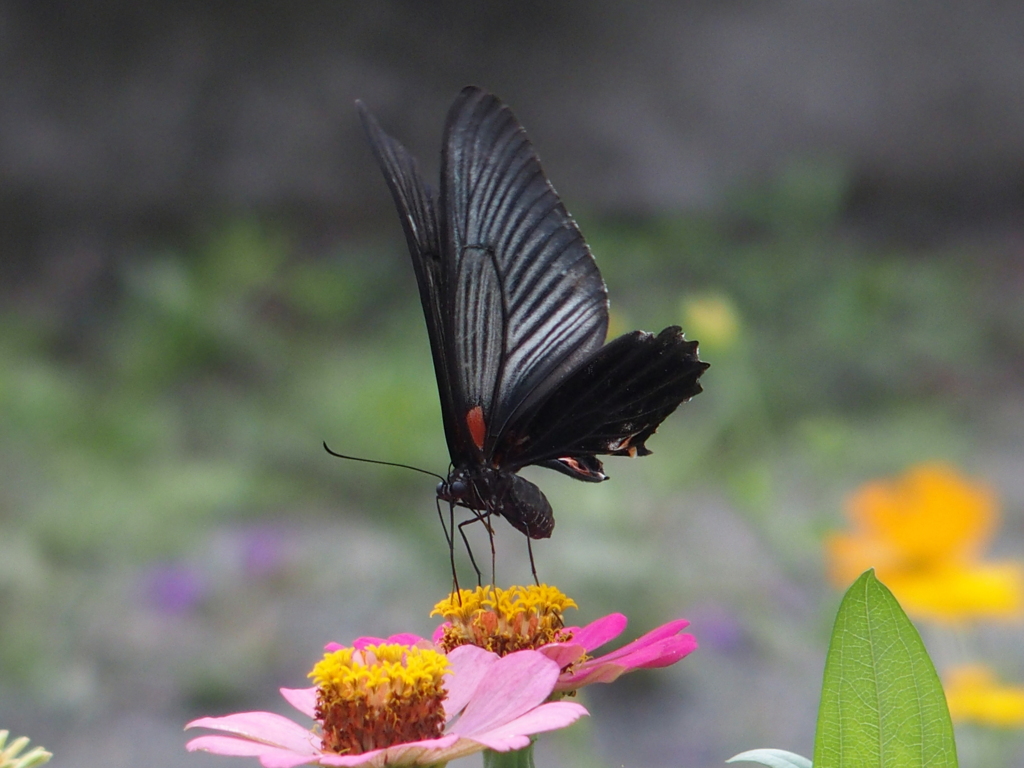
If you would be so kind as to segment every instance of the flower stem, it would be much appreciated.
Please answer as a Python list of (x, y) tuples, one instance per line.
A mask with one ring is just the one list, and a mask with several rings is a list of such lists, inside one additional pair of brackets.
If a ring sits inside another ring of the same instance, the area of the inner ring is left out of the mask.
[(535, 768), (533, 757), (533, 743), (532, 743), (523, 749), (504, 752), (497, 752), (489, 749), (483, 751), (483, 768)]

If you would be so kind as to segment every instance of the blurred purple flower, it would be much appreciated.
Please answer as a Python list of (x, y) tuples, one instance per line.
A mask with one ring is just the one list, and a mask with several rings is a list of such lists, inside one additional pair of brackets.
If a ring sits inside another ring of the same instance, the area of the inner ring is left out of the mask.
[(727, 608), (716, 603), (705, 603), (694, 607), (689, 610), (693, 623), (700, 631), (703, 645), (708, 648), (728, 653), (740, 651), (747, 647), (747, 632), (738, 616)]
[(181, 563), (160, 563), (150, 567), (143, 578), (146, 602), (161, 612), (172, 614), (181, 614), (194, 610), (206, 596), (207, 590), (205, 582), (197, 571), (191, 566)]
[(242, 561), (242, 566), (246, 575), (258, 578), (272, 576), (279, 572), (286, 562), (283, 530), (275, 525), (260, 525), (242, 531), (240, 538)]

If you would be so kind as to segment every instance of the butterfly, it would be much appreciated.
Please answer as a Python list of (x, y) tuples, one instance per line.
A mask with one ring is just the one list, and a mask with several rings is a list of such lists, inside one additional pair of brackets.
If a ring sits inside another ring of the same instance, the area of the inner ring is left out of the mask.
[(708, 364), (697, 359), (698, 342), (686, 340), (676, 325), (655, 334), (636, 330), (605, 344), (608, 322), (607, 289), (583, 236), (546, 177), (526, 133), (509, 108), (491, 93), (470, 85), (461, 92), (448, 112), (442, 149), (440, 188), (437, 193), (421, 178), (416, 161), (400, 143), (384, 132), (362, 102), (356, 102), (362, 123), (398, 210), (415, 272), (429, 336), (451, 466), (448, 477), (436, 487), (439, 501), (474, 511), (473, 521), (499, 515), (532, 540), (550, 537), (554, 527), (553, 509), (539, 487), (516, 474), (529, 464), (549, 468), (586, 482), (607, 480), (599, 455), (640, 456), (651, 453), (644, 444), (669, 413), (702, 390), (698, 380)]

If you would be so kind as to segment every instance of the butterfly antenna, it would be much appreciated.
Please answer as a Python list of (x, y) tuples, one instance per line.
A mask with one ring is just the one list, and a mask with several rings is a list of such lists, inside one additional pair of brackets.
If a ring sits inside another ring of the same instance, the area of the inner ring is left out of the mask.
[(444, 482), (445, 478), (436, 473), (410, 465), (400, 463), (377, 460), (340, 454), (330, 449), (325, 440), (323, 444), (324, 449), (331, 455), (338, 458), (366, 463), (410, 469), (411, 470), (435, 477)]

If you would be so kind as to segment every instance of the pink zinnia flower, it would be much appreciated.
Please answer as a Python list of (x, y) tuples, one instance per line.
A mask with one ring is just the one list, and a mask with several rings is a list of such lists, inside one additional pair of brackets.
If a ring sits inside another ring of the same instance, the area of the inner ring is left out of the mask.
[(571, 692), (591, 683), (612, 682), (623, 674), (637, 669), (664, 667), (675, 663), (699, 647), (694, 636), (680, 632), (690, 623), (683, 619), (669, 622), (617, 650), (597, 658), (590, 658), (590, 652), (619, 636), (629, 622), (623, 614), (611, 614), (582, 627), (564, 627), (562, 617), (563, 609), (577, 605), (556, 588), (545, 585), (505, 589), (484, 587), (455, 594), (436, 605), (434, 612), (448, 620), (435, 631), (433, 639), (441, 648), (451, 651), (469, 645), (481, 647), (499, 654), (509, 653), (525, 648), (537, 650), (557, 663), (561, 671), (554, 693)]
[(332, 648), (312, 673), (319, 686), (305, 689), (280, 689), (285, 699), (301, 713), (317, 721), (312, 729), (270, 712), (251, 712), (197, 719), (185, 727), (209, 727), (232, 735), (202, 735), (186, 744), (189, 751), (202, 750), (225, 755), (258, 757), (264, 768), (288, 768), (308, 764), (331, 766), (403, 766), (440, 764), (486, 749), (505, 751), (527, 748), (531, 735), (564, 727), (588, 712), (581, 705), (570, 702), (546, 702), (559, 678), (558, 664), (540, 653), (525, 651), (502, 657), (473, 646), (456, 649), (445, 658), (434, 651), (403, 645), (364, 645), (360, 648)]

